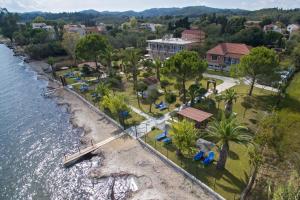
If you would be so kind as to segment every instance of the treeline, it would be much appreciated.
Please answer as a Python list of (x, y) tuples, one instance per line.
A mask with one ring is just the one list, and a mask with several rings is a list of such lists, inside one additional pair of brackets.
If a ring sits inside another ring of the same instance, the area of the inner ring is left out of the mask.
[[(54, 26), (52, 31), (41, 29), (32, 29), (31, 23), (19, 23), (19, 18), (18, 14), (8, 12), (6, 9), (1, 9), (0, 14), (0, 32), (3, 36), (8, 38), (14, 43), (21, 46), (25, 46), (25, 51), (31, 58), (35, 59), (39, 59), (46, 58), (50, 56), (56, 56), (67, 55), (61, 44), (63, 23), (52, 21), (47, 21), (48, 24)], [(33, 22), (47, 22), (43, 18), (37, 17)]]

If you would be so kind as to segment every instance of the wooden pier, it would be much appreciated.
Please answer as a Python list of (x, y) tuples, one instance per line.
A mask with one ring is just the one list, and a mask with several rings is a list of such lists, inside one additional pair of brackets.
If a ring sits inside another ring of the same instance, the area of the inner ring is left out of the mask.
[(65, 155), (63, 159), (63, 164), (64, 166), (68, 166), (84, 156), (85, 155), (94, 151), (104, 145), (112, 141), (121, 137), (126, 133), (124, 132), (120, 134), (109, 138), (103, 141), (96, 144), (93, 144), (92, 142), (91, 146), (87, 147), (83, 149), (78, 149), (78, 152), (75, 153), (71, 155)]

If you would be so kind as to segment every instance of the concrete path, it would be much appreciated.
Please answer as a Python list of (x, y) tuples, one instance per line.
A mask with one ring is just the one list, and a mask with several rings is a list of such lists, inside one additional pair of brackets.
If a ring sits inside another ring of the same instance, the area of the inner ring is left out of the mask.
[[(209, 78), (222, 80), (223, 82), (223, 83), (219, 85), (218, 84), (216, 88), (218, 92), (219, 93), (220, 93), (240, 83), (241, 82), (237, 79), (232, 78), (223, 76), (215, 75), (204, 73), (203, 76)], [(206, 94), (205, 96), (207, 97), (212, 94), (213, 94), (213, 90), (210, 89)]]
[(130, 106), (131, 109), (138, 114), (141, 115), (147, 119), (141, 123), (141, 124), (137, 126), (133, 126), (125, 130), (126, 133), (130, 134), (133, 138), (141, 137), (147, 133), (150, 132), (153, 127), (157, 127), (163, 130), (164, 128), (165, 130), (166, 123), (171, 117), (170, 118), (170, 113), (166, 113), (166, 114), (159, 118), (155, 118), (134, 107), (132, 106)]
[[(125, 130), (125, 132), (131, 135), (132, 137), (137, 138), (141, 137), (147, 133), (150, 132), (153, 127), (156, 127), (162, 130), (164, 130), (168, 120), (170, 120), (170, 112), (159, 118), (158, 119), (151, 116), (147, 114), (135, 107), (131, 106), (130, 107), (131, 109), (138, 114), (146, 118), (146, 120), (141, 123), (141, 124), (137, 126), (133, 126)], [(209, 78), (222, 80), (223, 84), (217, 85), (216, 89), (218, 90), (218, 94), (237, 85), (241, 83), (240, 82), (239, 79), (228, 77), (204, 73), (203, 76)], [(260, 88), (267, 90), (276, 92), (277, 90), (278, 89), (274, 88), (257, 84), (255, 84), (255, 87)], [(205, 96), (207, 97), (212, 94), (213, 94), (213, 90), (209, 90)], [(250, 84), (248, 79), (248, 81), (244, 77), (243, 81), (247, 84)]]
[[(255, 83), (254, 87), (259, 88), (270, 91), (274, 92), (278, 92), (278, 90), (279, 89), (268, 86), (262, 85)], [(251, 80), (247, 78), (243, 78), (243, 80), (246, 85), (250, 85), (251, 84)]]

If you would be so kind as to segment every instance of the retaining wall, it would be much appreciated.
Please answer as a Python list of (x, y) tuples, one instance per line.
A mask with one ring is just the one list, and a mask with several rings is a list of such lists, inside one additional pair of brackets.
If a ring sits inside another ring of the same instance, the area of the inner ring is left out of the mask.
[(202, 188), (209, 194), (215, 198), (213, 199), (220, 200), (226, 200), (221, 195), (217, 193), (205, 184), (195, 177), (180, 167), (172, 161), (155, 149), (150, 145), (143, 141), (142, 139), (138, 138), (137, 139), (141, 144), (142, 145), (148, 149), (154, 154), (159, 157), (162, 161), (168, 164), (172, 167), (178, 172), (182, 174), (186, 177), (190, 179), (192, 182), (196, 183)]

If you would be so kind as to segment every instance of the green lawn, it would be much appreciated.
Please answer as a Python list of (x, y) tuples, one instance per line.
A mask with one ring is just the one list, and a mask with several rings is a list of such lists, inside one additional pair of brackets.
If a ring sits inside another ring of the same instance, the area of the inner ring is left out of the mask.
[[(237, 113), (237, 117), (239, 121), (243, 123), (247, 126), (252, 130), (255, 131), (260, 120), (262, 120), (267, 114), (271, 112), (275, 105), (276, 101), (276, 94), (273, 92), (258, 88), (254, 88), (253, 93), (254, 94), (250, 97), (248, 96), (249, 86), (247, 85), (242, 84), (236, 86), (231, 89), (233, 89), (237, 92), (238, 96), (238, 98), (236, 102), (234, 102), (233, 107), (233, 112)], [(225, 103), (221, 102), (219, 106), (220, 110), (224, 111)], [(213, 95), (212, 98), (214, 98)]]
[(261, 170), (263, 172), (264, 176), (259, 177), (257, 185), (252, 192), (252, 199), (268, 199), (266, 198), (268, 191), (268, 184), (272, 183), (277, 184), (285, 184), (287, 179), (292, 171), (295, 170), (299, 172), (300, 139), (299, 135), (300, 125), (300, 73), (294, 74), (294, 76), (286, 92), (286, 96), (279, 105), (279, 107), (276, 112), (280, 121), (273, 125), (276, 127), (276, 135), (273, 136), (277, 138), (275, 142), (275, 147), (267, 150), (264, 155), (265, 159), (263, 166)]
[[(248, 147), (232, 143), (230, 145), (230, 155), (226, 165), (226, 171), (217, 171), (215, 168), (216, 162), (207, 167), (203, 166), (200, 162), (195, 162), (192, 158), (188, 157), (180, 158), (176, 156), (175, 151), (176, 150), (175, 146), (171, 144), (166, 146), (159, 142), (155, 142), (154, 137), (163, 131), (158, 130), (154, 130), (147, 135), (146, 141), (170, 159), (198, 178), (227, 199), (231, 199), (238, 198), (240, 194), (246, 185), (246, 184), (250, 170), (248, 151)], [(248, 94), (249, 86), (241, 84), (234, 87), (235, 90), (238, 94), (237, 102), (234, 103), (233, 110), (237, 115), (238, 120), (243, 123), (254, 132), (256, 129), (259, 121), (270, 112), (271, 112), (276, 101), (276, 97), (274, 93), (254, 87), (253, 96), (249, 98)], [(219, 106), (220, 110), (224, 110), (224, 103), (222, 102)], [(214, 152), (217, 154), (216, 161), (218, 158), (218, 150), (214, 148)], [(244, 101), (249, 101), (250, 106), (245, 105)], [(214, 96), (210, 97), (214, 99)]]
[[(75, 85), (73, 88), (81, 95), (90, 102), (104, 112), (100, 106), (100, 102), (95, 101), (92, 95), (94, 93), (94, 89), (95, 85), (90, 85), (90, 90), (86, 92), (80, 92), (79, 87), (80, 89), (80, 85)], [(128, 127), (140, 124), (141, 122), (145, 120), (146, 119), (142, 116), (130, 110), (129, 117), (125, 120), (126, 126), (127, 129)], [(110, 113), (105, 113), (107, 114), (115, 120), (119, 122), (119, 118), (111, 115)]]
[[(178, 96), (178, 92), (174, 87), (175, 80), (173, 80), (167, 79), (172, 83), (168, 88), (168, 90), (174, 91), (176, 93), (177, 97), (176, 102), (170, 105), (168, 109), (161, 111), (160, 110), (155, 108), (155, 105), (152, 105), (152, 111), (150, 114), (149, 109), (149, 104), (145, 104), (141, 99), (140, 107), (139, 107), (137, 99), (136, 94), (133, 89), (133, 85), (131, 81), (126, 81), (128, 80), (123, 79), (124, 89), (125, 87), (124, 91), (119, 91), (121, 90), (115, 91), (122, 94), (123, 94), (128, 98), (129, 102), (129, 104), (135, 107), (152, 116), (156, 117), (160, 117), (168, 112), (172, 111), (176, 108), (175, 105), (178, 104), (182, 104)], [(162, 94), (157, 101), (157, 103), (161, 102), (161, 101), (165, 102), (165, 96)], [(207, 79), (203, 78), (200, 83), (205, 87), (206, 87)], [(195, 82), (194, 80), (191, 80), (187, 81), (186, 86), (188, 87)], [(222, 83), (222, 81), (220, 80), (215, 80), (217, 81), (217, 85)], [(211, 84), (210, 88), (214, 87)]]
[(230, 72), (225, 71), (221, 71), (217, 70), (207, 69), (206, 73), (214, 75), (224, 76), (229, 77), (231, 77)]
[[(99, 102), (95, 100), (92, 96), (93, 93), (96, 86), (96, 83), (92, 82), (87, 82), (87, 83), (89, 86), (89, 91), (85, 92), (81, 92), (80, 90), (80, 86), (84, 83), (77, 84), (73, 86), (73, 88), (76, 92), (82, 96), (87, 100), (100, 109)], [(129, 113), (129, 117), (126, 119), (125, 124), (126, 122), (126, 127), (130, 127), (131, 126), (140, 124), (141, 122), (145, 120), (145, 118), (132, 111)], [(69, 72), (76, 71), (75, 69), (70, 69), (66, 70), (59, 71), (56, 73), (60, 76), (64, 76), (63, 75)], [(69, 84), (78, 83), (73, 78), (66, 78), (67, 83)], [(82, 80), (88, 81), (97, 77), (90, 75), (92, 76), (86, 77), (81, 77)], [(118, 118), (113, 116), (108, 113), (107, 114), (111, 117), (117, 121), (119, 121), (119, 119)]]
[(156, 135), (160, 134), (163, 131), (159, 130), (154, 130), (142, 138), (145, 141), (178, 165), (193, 175), (213, 189), (227, 199), (238, 199), (242, 191), (246, 185), (248, 179), (248, 175), (250, 171), (250, 167), (248, 157), (248, 151), (246, 146), (240, 145), (233, 143), (230, 144), (230, 153), (226, 165), (226, 169), (222, 171), (216, 170), (216, 161), (218, 158), (218, 153), (217, 148), (212, 149), (216, 154), (215, 160), (212, 164), (208, 166), (204, 166), (201, 161), (194, 161), (192, 156), (188, 156), (178, 157), (176, 154), (176, 148), (173, 144), (165, 145), (161, 142), (157, 142), (155, 139)]

